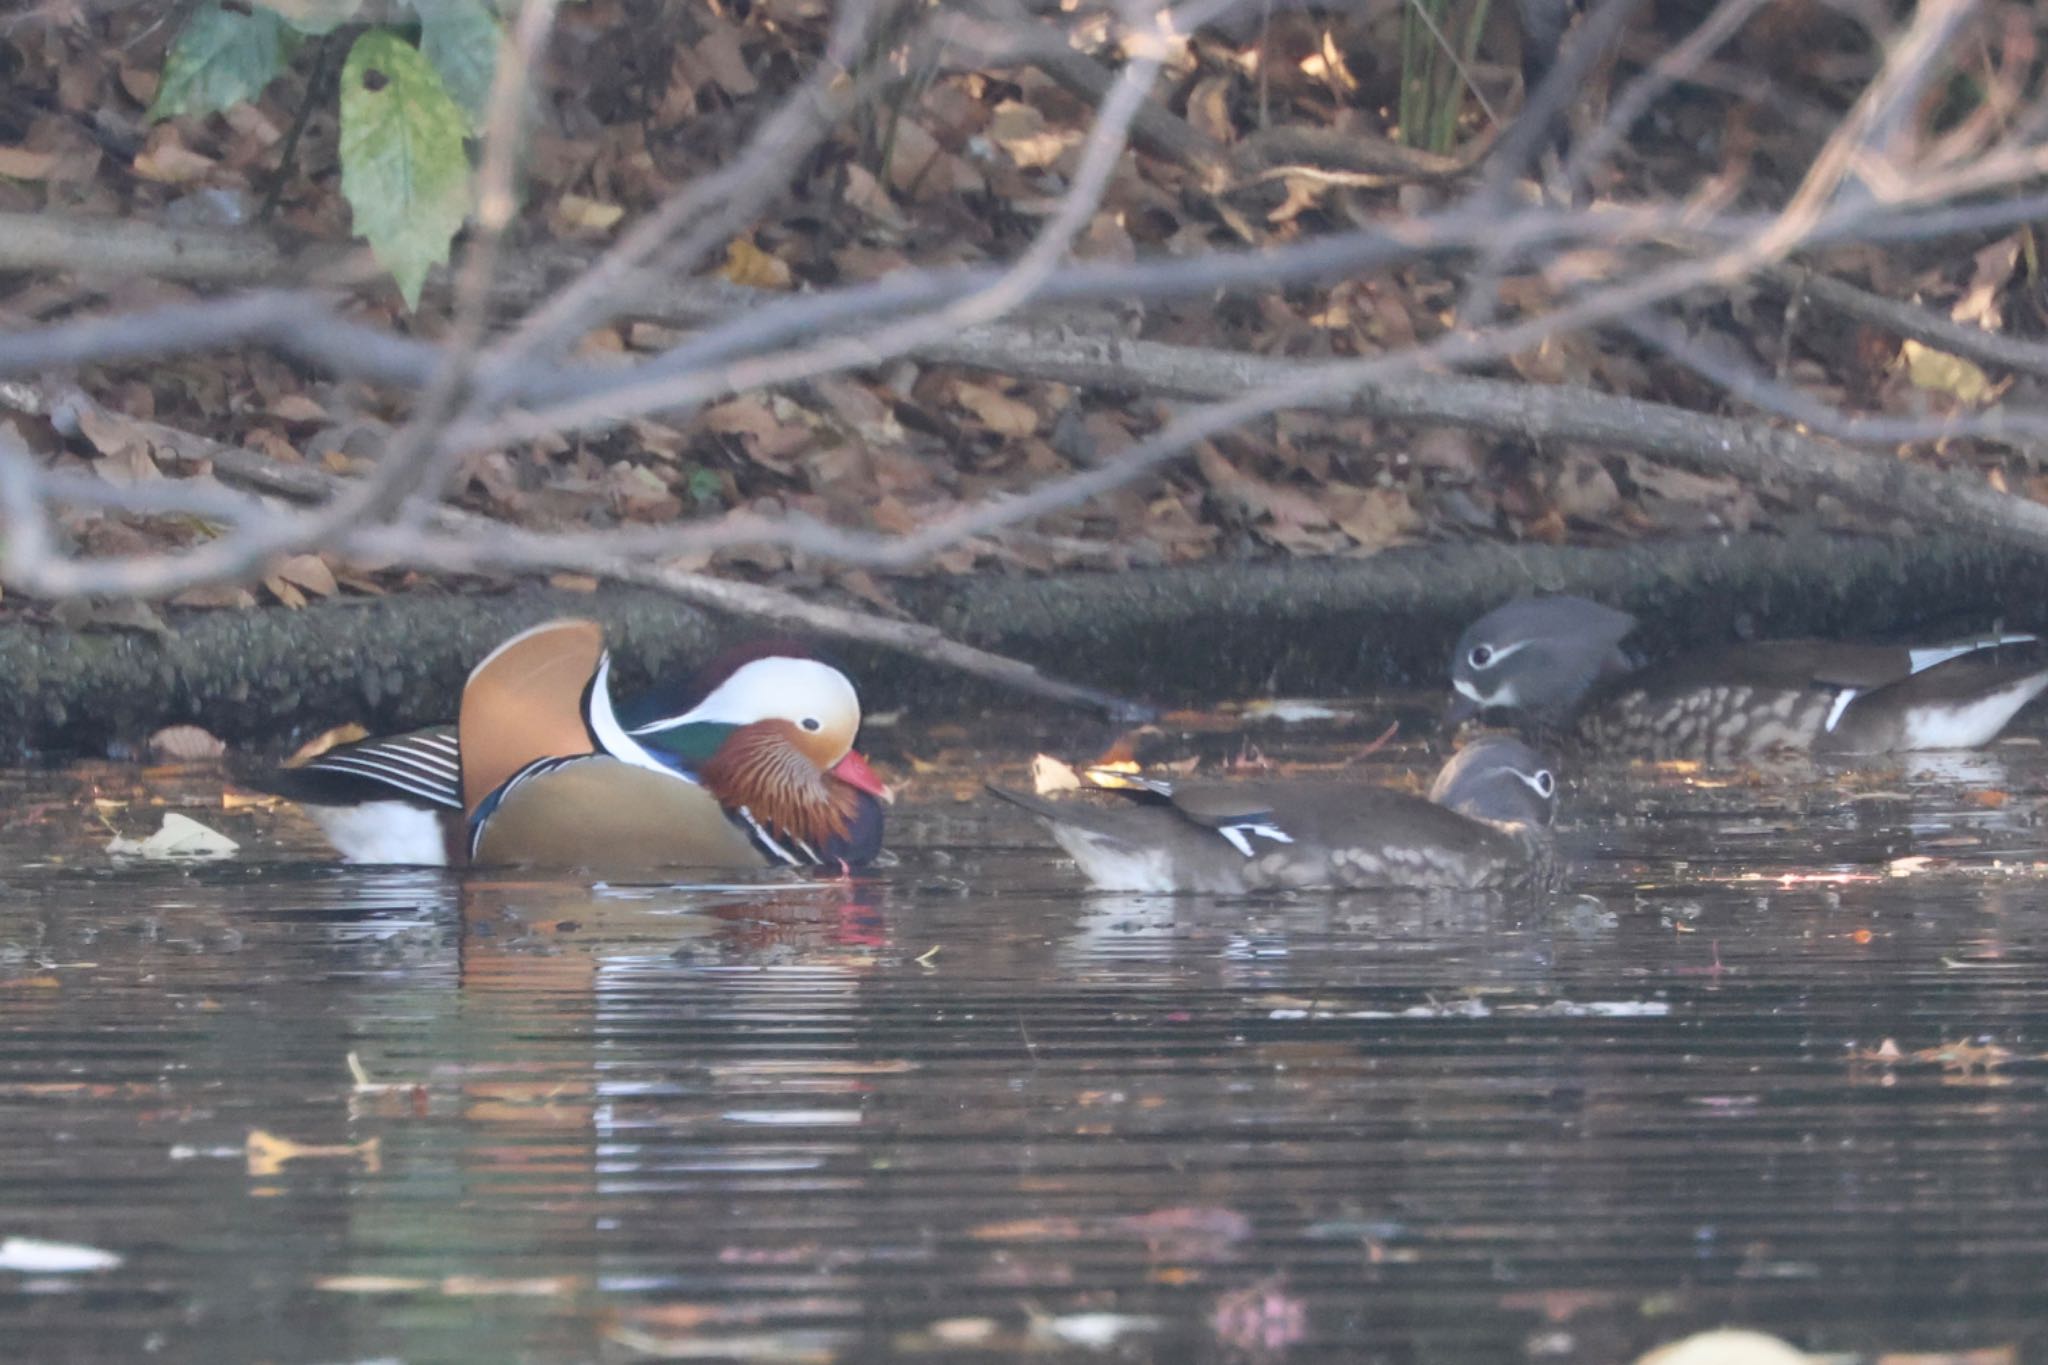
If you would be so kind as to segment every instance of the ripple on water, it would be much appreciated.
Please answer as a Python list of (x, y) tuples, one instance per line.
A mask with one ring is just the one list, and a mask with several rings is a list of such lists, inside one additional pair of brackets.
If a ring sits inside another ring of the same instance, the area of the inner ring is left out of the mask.
[(1054, 862), (1029, 822), (978, 804), (901, 811), (902, 865), (856, 883), (621, 886), (331, 867), (266, 811), (220, 816), (246, 856), (200, 869), (109, 864), (72, 774), (11, 774), (0, 909), (0, 1234), (117, 1253), (110, 1269), (0, 1272), (0, 1338), (51, 1359), (554, 1360), (640, 1353), (773, 1360), (984, 1358), (1039, 1352), (1182, 1360), (1614, 1361), (1703, 1324), (1741, 1321), (1832, 1351), (1994, 1348), (2041, 1356), (2048, 1121), (2048, 904), (2037, 871), (2043, 760), (2020, 747), (1969, 763), (1746, 786), (1615, 771), (1580, 779), (1563, 839), (1575, 869), (1565, 892), (1541, 902), (1346, 895), (1246, 902), (1090, 895)]

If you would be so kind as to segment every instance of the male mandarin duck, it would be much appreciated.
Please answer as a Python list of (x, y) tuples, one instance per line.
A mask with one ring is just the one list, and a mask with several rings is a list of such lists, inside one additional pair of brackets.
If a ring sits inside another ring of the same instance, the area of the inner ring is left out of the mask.
[(661, 687), (624, 705), (614, 705), (601, 626), (582, 619), (538, 625), (506, 641), (475, 667), (464, 686), (457, 724), (342, 745), (252, 784), (297, 801), (349, 861), (611, 869), (849, 866), (866, 863), (880, 850), (887, 790), (853, 745), (862, 717), (854, 688), (841, 671), (776, 643), (736, 651), (709, 667), (687, 688)]
[(2048, 660), (2032, 635), (2019, 634), (1921, 646), (1890, 646), (1803, 639), (1760, 641), (1701, 651), (1644, 669), (1621, 649), (1637, 623), (1633, 616), (1578, 597), (1561, 595), (1513, 601), (1488, 613), (1464, 632), (1452, 657), (1452, 700), (1445, 720), (1452, 726), (1487, 711), (1500, 711), (1537, 730), (1572, 728), (1590, 745), (1618, 756), (1732, 762), (1781, 753), (1852, 755), (1984, 745), (1997, 736), (2018, 710), (2048, 688)]
[(1551, 766), (1521, 740), (1496, 734), (1469, 744), (1440, 770), (1427, 800), (1389, 789), (1328, 779), (1172, 784), (1090, 769), (1090, 779), (1132, 801), (1122, 808), (1042, 799), (990, 785), (990, 792), (1038, 816), (1096, 889), (1110, 891), (1236, 895), (1262, 891), (1360, 888), (1481, 891), (1507, 888), (1548, 878), (1550, 828), (1558, 789)]

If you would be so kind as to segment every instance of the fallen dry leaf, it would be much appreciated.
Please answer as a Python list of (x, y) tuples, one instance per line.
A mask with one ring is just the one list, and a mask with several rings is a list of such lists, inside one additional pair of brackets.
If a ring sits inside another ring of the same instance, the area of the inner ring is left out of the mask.
[(225, 753), (225, 742), (203, 729), (193, 725), (176, 725), (160, 729), (149, 737), (146, 744), (151, 753), (165, 759), (176, 761), (195, 761), (219, 758)]
[(339, 586), (332, 571), (323, 556), (315, 552), (288, 557), (273, 568), (273, 576), (317, 596), (326, 597), (337, 595)]
[(36, 152), (17, 146), (0, 146), (0, 179), (37, 181), (46, 178), (57, 164), (58, 158), (52, 153)]
[(358, 741), (368, 737), (368, 732), (361, 724), (347, 723), (327, 730), (305, 742), (286, 759), (284, 767), (297, 767), (337, 746)]
[(572, 194), (560, 196), (551, 209), (550, 220), (558, 235), (595, 235), (609, 232), (626, 214), (624, 206)]
[(1044, 115), (1034, 108), (1016, 101), (1005, 101), (996, 107), (987, 130), (987, 137), (1003, 150), (1017, 166), (1026, 169), (1040, 169), (1053, 165), (1068, 147), (1077, 143), (1082, 135), (1077, 127), (1055, 128), (1048, 125)]
[(760, 86), (747, 63), (740, 41), (740, 29), (710, 16), (700, 16), (698, 22), (708, 25), (708, 30), (694, 46), (694, 54), (707, 66), (712, 78), (728, 96), (738, 98), (754, 94)]
[(745, 238), (736, 238), (728, 246), (726, 261), (721, 273), (732, 284), (763, 290), (785, 290), (791, 287), (793, 277), (787, 263), (759, 248)]
[(1958, 1042), (1916, 1051), (1912, 1055), (1915, 1060), (1937, 1064), (1944, 1072), (1965, 1076), (1976, 1074), (1987, 1075), (2014, 1058), (2014, 1052), (1998, 1045)]
[(1950, 318), (1957, 322), (1975, 325), (1989, 332), (2003, 331), (2003, 318), (1999, 301), (2018, 264), (2023, 247), (2023, 234), (2015, 232), (1988, 244), (1973, 254), (1971, 278), (1964, 292), (1950, 310)]
[(1993, 393), (1994, 385), (1983, 369), (1971, 361), (1909, 339), (1901, 345), (1900, 361), (1913, 385), (1918, 388), (1948, 394), (1967, 406), (1979, 404)]
[(1036, 433), (1039, 423), (1038, 413), (1028, 404), (1003, 394), (988, 386), (963, 381), (954, 386), (954, 400), (972, 412), (985, 425), (997, 434), (1012, 437), (1020, 437)]

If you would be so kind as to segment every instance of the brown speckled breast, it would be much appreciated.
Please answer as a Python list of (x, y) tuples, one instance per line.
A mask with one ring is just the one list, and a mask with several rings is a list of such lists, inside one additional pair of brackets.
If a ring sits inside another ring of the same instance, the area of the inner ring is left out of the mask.
[(1618, 756), (1717, 763), (1753, 759), (1776, 753), (1810, 753), (1833, 706), (1836, 693), (1826, 688), (1791, 689), (1716, 682), (1673, 692), (1626, 691), (1580, 719), (1579, 734), (1599, 752)]

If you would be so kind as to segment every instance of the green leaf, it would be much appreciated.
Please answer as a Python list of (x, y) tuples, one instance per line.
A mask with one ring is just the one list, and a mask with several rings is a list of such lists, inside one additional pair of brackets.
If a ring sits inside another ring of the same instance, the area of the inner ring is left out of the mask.
[(356, 19), (364, 4), (364, 0), (260, 0), (265, 7), (276, 12), (293, 28), (308, 35), (321, 36), (331, 32), (342, 24)]
[(469, 114), (472, 130), (482, 131), (502, 35), (501, 27), (484, 0), (411, 0), (422, 21), (420, 49), (439, 74), (448, 92)]
[(689, 470), (686, 481), (686, 490), (693, 501), (700, 505), (715, 503), (721, 500), (724, 488), (723, 479), (713, 470), (701, 465), (694, 465)]
[(394, 275), (409, 308), (414, 308), (429, 267), (447, 261), (450, 243), (470, 208), (469, 164), (465, 149), (466, 116), (444, 87), (432, 64), (391, 29), (372, 29), (356, 39), (342, 72), (340, 152), (343, 192), (351, 205), (356, 233), (367, 240), (377, 260)]
[(285, 68), (299, 40), (274, 13), (261, 8), (240, 14), (223, 9), (217, 0), (209, 0), (194, 13), (179, 34), (167, 58), (157, 95), (147, 115), (152, 121), (183, 114), (204, 114), (219, 111), (256, 96)]

